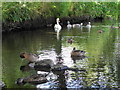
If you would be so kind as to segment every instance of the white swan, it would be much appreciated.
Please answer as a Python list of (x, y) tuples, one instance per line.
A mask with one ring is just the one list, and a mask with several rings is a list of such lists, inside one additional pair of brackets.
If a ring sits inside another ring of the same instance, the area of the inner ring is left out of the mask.
[(72, 26), (70, 23), (70, 21), (67, 21), (67, 27), (69, 30)]
[(82, 31), (83, 27), (83, 23), (80, 24), (80, 28)]
[(88, 28), (91, 28), (91, 22), (87, 22), (89, 23), (85, 26)]
[(57, 25), (56, 23), (54, 27), (55, 31), (55, 32), (59, 33), (62, 28), (59, 23), (59, 21), (60, 23), (59, 18), (56, 19)]
[(83, 24), (83, 23), (81, 23), (80, 25), (82, 28)]
[(73, 24), (73, 28), (78, 28), (82, 25), (79, 24)]

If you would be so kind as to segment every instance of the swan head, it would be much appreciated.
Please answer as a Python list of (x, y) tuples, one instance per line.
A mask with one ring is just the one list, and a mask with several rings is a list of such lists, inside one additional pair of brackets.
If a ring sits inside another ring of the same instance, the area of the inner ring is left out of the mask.
[(67, 24), (70, 24), (70, 21), (67, 21)]
[(57, 24), (59, 24), (60, 20), (58, 17), (56, 20)]
[(84, 23), (79, 24), (82, 26), (83, 24)]
[(59, 21), (61, 19), (57, 18), (56, 21)]
[(89, 26), (91, 23), (92, 22), (88, 22)]

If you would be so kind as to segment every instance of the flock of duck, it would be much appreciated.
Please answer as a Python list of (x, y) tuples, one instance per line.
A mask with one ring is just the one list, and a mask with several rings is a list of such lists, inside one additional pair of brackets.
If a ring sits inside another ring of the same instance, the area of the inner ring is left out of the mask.
[[(39, 55), (30, 53), (28, 53), (24, 52), (20, 54), (20, 57), (25, 59), (26, 60), (30, 62), (37, 62), (41, 61)], [(75, 46), (71, 52), (71, 57), (80, 57), (85, 56), (85, 51), (81, 50), (76, 50)], [(60, 57), (57, 57), (60, 59), (56, 60), (61, 62), (62, 59), (62, 61), (64, 60)], [(74, 41), (68, 40), (68, 43), (72, 43)], [(46, 61), (47, 61), (47, 60), (46, 59)]]
[[(36, 84), (40, 83), (39, 84), (43, 83), (48, 82), (48, 81), (46, 77), (49, 75), (50, 71), (54, 72), (59, 71), (61, 72), (62, 70), (63, 74), (66, 70), (79, 71), (86, 71), (84, 70), (80, 70), (77, 68), (72, 68), (67, 66), (63, 64), (64, 60), (63, 58), (59, 56), (57, 57), (56, 58), (56, 63), (52, 62), (54, 61), (50, 59), (46, 59), (40, 60), (42, 59), (38, 56), (40, 55), (24, 52), (20, 54), (20, 58), (24, 59), (28, 61), (28, 64), (24, 66), (22, 66), (21, 65), (20, 70), (25, 71), (30, 70), (28, 69), (33, 69), (37, 70), (37, 74), (36, 75), (32, 75), (28, 77), (24, 78), (19, 78), (16, 80), (16, 84), (21, 85), (22, 83), (22, 85), (26, 83), (31, 83)], [(71, 57), (74, 61), (74, 58), (79, 57), (84, 57), (85, 55), (85, 51), (81, 50), (76, 50), (76, 48), (74, 47), (70, 54), (71, 54)], [(59, 33), (62, 28), (59, 23), (59, 21), (60, 23), (59, 18), (56, 19), (57, 24), (55, 24), (54, 28), (57, 33)], [(71, 44), (73, 43), (73, 42), (72, 38), (69, 38), (67, 42)], [(71, 26), (72, 27), (80, 26), (77, 24), (75, 24)], [(70, 27), (70, 25), (68, 26)], [(90, 23), (89, 24), (90, 26)]]
[[(56, 64), (52, 61), (54, 60), (49, 59), (45, 59), (41, 60), (42, 59), (38, 56), (40, 55), (29, 53), (23, 52), (25, 53), (21, 53), (20, 56), (20, 58), (24, 59), (28, 61), (29, 61), (27, 65), (23, 66), (20, 67), (20, 70), (25, 71), (27, 71), (31, 69), (35, 69), (37, 72), (37, 74), (34, 74), (24, 78), (18, 78), (15, 83), (19, 85), (23, 85), (27, 83), (36, 84), (40, 84), (45, 83), (49, 81), (47, 78), (50, 74), (51, 71), (56, 74), (56, 72), (60, 72), (61, 73), (62, 71), (63, 75), (65, 75), (65, 71), (67, 70), (71, 70), (76, 72), (77, 71), (86, 71), (84, 70), (80, 70), (77, 68), (72, 68), (65, 65), (63, 65), (64, 59), (63, 61), (62, 57), (58, 56), (60, 57), (56, 57)], [(84, 56), (85, 52), (86, 51), (76, 50), (75, 48), (75, 46), (71, 52), (71, 57), (80, 57)], [(57, 73), (57, 74), (59, 78), (59, 73)]]
[[(67, 20), (67, 27), (68, 29), (73, 27), (74, 28), (78, 28), (76, 27), (80, 28), (78, 27), (83, 27), (83, 23), (79, 24), (75, 24), (71, 25), (69, 20), (68, 22)], [(91, 22), (87, 22), (89, 23), (84, 27), (88, 28), (91, 28)]]
[[(29, 70), (28, 67), (31, 69), (31, 68), (37, 70), (37, 74), (29, 76), (30, 77), (23, 78), (19, 78), (17, 79), (16, 84), (20, 84), (19, 85), (27, 83), (39, 84), (43, 83), (48, 82), (48, 79), (46, 77), (50, 74), (51, 70), (52, 72), (59, 71), (65, 72), (66, 70), (79, 71), (86, 71), (84, 70), (80, 70), (76, 68), (72, 68), (65, 65), (63, 65), (64, 59), (63, 61), (62, 57), (58, 56), (60, 57), (56, 57), (56, 63), (52, 62), (54, 61), (50, 59), (46, 59), (40, 60), (42, 59), (38, 56), (40, 55), (34, 54), (24, 52), (20, 54), (20, 56), (21, 58), (26, 60), (30, 62), (25, 66), (21, 66), (20, 69), (20, 70), (24, 71)], [(70, 54), (71, 54), (71, 57), (73, 61), (77, 60), (78, 59), (82, 59), (86, 56), (85, 55), (86, 52), (82, 50), (76, 50), (76, 48), (74, 47)], [(71, 26), (70, 21), (67, 21), (68, 25), (67, 23), (67, 28), (73, 28), (82, 27), (91, 28), (91, 24), (89, 21), (88, 24), (85, 26), (83, 26), (83, 23), (79, 24), (72, 24)], [(60, 24), (59, 25), (60, 20), (58, 17), (56, 20), (56, 24), (54, 25), (54, 29), (56, 33), (57, 31), (57, 35), (61, 30), (62, 28)], [(73, 42), (72, 38), (70, 38), (67, 40), (67, 44), (68, 43), (72, 44)], [(104, 32), (102, 30), (98, 30), (99, 34), (100, 33)], [(113, 27), (112, 25), (111, 27)]]
[[(89, 23), (85, 26), (83, 26), (83, 23), (77, 24), (70, 24), (70, 21), (67, 21), (67, 27), (68, 29), (75, 28), (80, 28), (85, 27), (89, 29), (91, 28), (91, 22), (87, 22)], [(62, 28), (60, 24), (59, 23), (60, 21), (58, 17), (56, 20), (56, 23), (54, 27), (55, 31), (55, 32), (59, 33)], [(119, 29), (120, 29), (120, 26), (116, 27), (115, 27), (113, 23), (111, 26), (112, 29), (116, 29), (114, 28)], [(96, 32), (100, 33), (104, 32), (104, 30), (99, 30)]]

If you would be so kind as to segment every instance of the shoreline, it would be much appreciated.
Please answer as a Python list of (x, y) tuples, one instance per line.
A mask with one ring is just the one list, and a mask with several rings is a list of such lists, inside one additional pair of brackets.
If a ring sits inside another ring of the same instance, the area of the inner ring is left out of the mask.
[[(54, 27), (54, 26), (56, 22), (56, 17), (51, 17), (47, 18), (41, 17), (37, 17), (37, 18), (33, 20), (29, 20), (22, 22), (18, 22), (12, 23), (14, 22), (9, 22), (5, 24), (6, 23), (2, 23), (2, 32), (6, 32), (17, 31), (26, 31), (35, 29), (50, 28)], [(86, 26), (87, 22), (91, 21), (89, 22), (95, 22), (99, 21), (102, 22), (104, 20), (103, 17), (100, 17), (92, 18), (88, 16), (74, 16), (72, 17), (66, 17), (60, 18), (60, 24), (63, 26), (67, 25), (67, 21), (70, 21), (71, 24), (80, 23), (78, 24), (83, 23), (84, 23)]]

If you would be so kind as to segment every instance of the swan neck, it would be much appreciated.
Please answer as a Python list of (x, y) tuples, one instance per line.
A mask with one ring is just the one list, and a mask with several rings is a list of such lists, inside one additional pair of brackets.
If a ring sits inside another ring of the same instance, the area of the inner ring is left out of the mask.
[(59, 24), (59, 20), (57, 20), (57, 24)]

